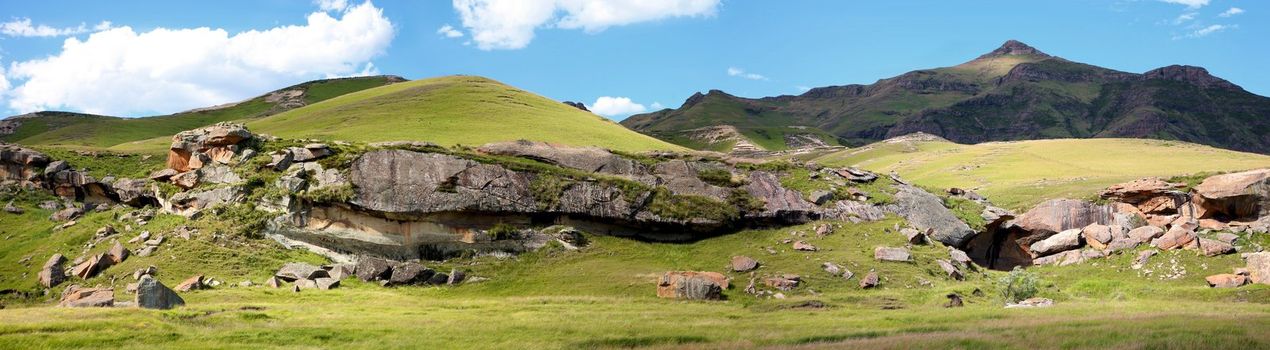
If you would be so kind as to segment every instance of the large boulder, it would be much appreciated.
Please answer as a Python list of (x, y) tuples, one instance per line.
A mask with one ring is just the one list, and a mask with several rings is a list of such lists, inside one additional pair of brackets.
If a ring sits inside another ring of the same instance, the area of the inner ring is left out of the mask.
[(692, 272), (666, 272), (657, 282), (657, 296), (663, 298), (698, 300), (715, 300), (722, 299), (722, 291), (728, 288), (728, 278), (722, 274), (714, 272)]
[[(1082, 238), (1091, 248), (1101, 250), (1107, 249), (1107, 247), (1112, 241), (1114, 237), (1112, 231), (1112, 227), (1110, 226), (1098, 224), (1092, 224), (1082, 228)], [(1115, 226), (1117, 231), (1119, 231), (1119, 226)]]
[(1152, 241), (1152, 245), (1163, 250), (1182, 248), (1194, 243), (1197, 237), (1195, 231), (1198, 225), (1187, 222), (1182, 222), (1174, 225), (1161, 236)]
[(111, 266), (111, 260), (104, 254), (97, 254), (84, 259), (84, 261), (72, 268), (72, 274), (82, 279), (88, 279), (93, 277), (110, 266)]
[(1115, 208), (1113, 206), (1101, 205), (1084, 201), (1068, 199), (1054, 199), (1042, 203), (1021, 215), (1014, 221), (1017, 226), (1038, 239), (1042, 239), (1051, 235), (1071, 229), (1080, 229), (1092, 224), (1111, 224), (1114, 219)]
[(489, 154), (507, 156), (522, 157), (560, 166), (585, 171), (631, 177), (645, 175), (648, 171), (638, 162), (612, 153), (604, 149), (592, 147), (563, 147), (542, 142), (520, 140), (511, 142), (492, 143), (479, 147), (478, 151)]
[(313, 279), (329, 277), (328, 271), (307, 263), (286, 263), (273, 275), (285, 281), (293, 281), (301, 279)]
[(1113, 201), (1134, 204), (1138, 204), (1161, 197), (1167, 197), (1172, 192), (1183, 188), (1186, 184), (1168, 182), (1158, 178), (1150, 177), (1114, 185), (1109, 187), (1100, 193), (1101, 198)]
[(151, 275), (147, 274), (141, 276), (137, 284), (135, 302), (138, 307), (150, 309), (170, 309), (179, 306), (184, 305), (185, 301), (174, 291), (165, 286)]
[(1205, 217), (1223, 217), (1229, 220), (1270, 216), (1270, 168), (1213, 176), (1206, 179), (1194, 188), (1201, 200), (1200, 205), (1204, 208)]
[(65, 281), (66, 277), (64, 273), (64, 265), (67, 260), (62, 254), (55, 254), (48, 259), (39, 272), (38, 277), (40, 285), (46, 288), (51, 288)]
[(1081, 229), (1069, 229), (1032, 244), (1029, 249), (1034, 256), (1039, 257), (1079, 248), (1082, 242)]
[(1245, 276), (1233, 274), (1220, 274), (1208, 276), (1205, 279), (1209, 286), (1213, 288), (1236, 288), (1248, 283), (1248, 278)]
[(1249, 273), (1249, 276), (1252, 283), (1270, 284), (1270, 252), (1258, 252), (1249, 254), (1246, 259), (1247, 263), (1246, 269)]
[(182, 172), (200, 168), (210, 162), (216, 162), (227, 163), (239, 149), (239, 143), (254, 137), (242, 124), (226, 123), (219, 123), (211, 126), (181, 132), (173, 136), (167, 160), (167, 167)]
[(355, 270), (355, 275), (360, 279), (364, 281), (370, 281), (383, 280), (389, 278), (392, 272), (393, 266), (391, 262), (383, 259), (372, 257), (364, 257), (358, 260)]
[(429, 281), (437, 272), (421, 264), (413, 262), (406, 262), (394, 266), (387, 280), (390, 285), (401, 285), (420, 284)]
[(77, 285), (72, 285), (65, 290), (59, 305), (63, 307), (110, 307), (114, 305), (114, 290), (111, 288), (84, 288)]
[(902, 184), (896, 184), (898, 190), (894, 197), (894, 211), (907, 220), (909, 224), (923, 232), (929, 231), (929, 237), (946, 245), (957, 247), (963, 247), (976, 233), (967, 224), (958, 219), (954, 213), (943, 205), (943, 201), (938, 197), (914, 186)]

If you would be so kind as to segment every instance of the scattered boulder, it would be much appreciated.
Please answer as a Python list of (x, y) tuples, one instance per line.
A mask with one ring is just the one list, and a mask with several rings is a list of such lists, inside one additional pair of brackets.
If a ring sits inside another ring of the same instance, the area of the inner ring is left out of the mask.
[(1129, 239), (1139, 244), (1148, 243), (1164, 234), (1164, 230), (1155, 226), (1143, 226), (1130, 230), (1128, 233)]
[(1108, 244), (1112, 243), (1113, 237), (1111, 227), (1099, 224), (1090, 224), (1082, 229), (1081, 234), (1086, 244), (1093, 249), (1103, 250), (1107, 249)]
[(382, 280), (388, 278), (392, 272), (392, 264), (386, 260), (373, 257), (362, 257), (358, 262), (355, 271), (356, 276), (360, 279), (364, 281)]
[(944, 206), (942, 199), (919, 188), (910, 185), (898, 184), (896, 193), (893, 197), (895, 202), (893, 211), (904, 218), (917, 229), (926, 231), (928, 237), (949, 246), (962, 247), (977, 233), (963, 222), (950, 210)]
[(828, 273), (835, 276), (839, 276), (843, 274), (844, 268), (834, 263), (830, 262), (823, 262), (822, 265), (822, 269)]
[(1182, 248), (1192, 243), (1196, 240), (1196, 235), (1195, 230), (1197, 226), (1195, 223), (1183, 222), (1174, 225), (1161, 236), (1152, 241), (1152, 245), (1163, 250), (1168, 250)]
[(305, 263), (286, 263), (275, 274), (277, 278), (287, 281), (294, 281), (300, 279), (313, 279), (329, 277), (329, 275), (327, 271), (315, 266)]
[(797, 275), (788, 274), (785, 275), (769, 277), (764, 279), (764, 284), (769, 287), (784, 291), (788, 291), (798, 287), (801, 281), (801, 276)]
[(973, 262), (969, 256), (963, 251), (955, 248), (949, 247), (949, 254), (952, 261), (961, 265), (965, 267), (973, 267)]
[(450, 276), (445, 273), (437, 272), (432, 275), (432, 277), (427, 279), (425, 283), (432, 285), (442, 285), (446, 284), (450, 280)]
[(804, 241), (797, 241), (793, 243), (793, 249), (800, 251), (818, 251), (818, 248)]
[(157, 245), (146, 245), (137, 251), (137, 255), (141, 257), (147, 257), (153, 254), (157, 249)]
[(1235, 253), (1235, 247), (1229, 243), (1205, 238), (1200, 238), (1197, 240), (1201, 252), (1206, 256), (1214, 256)]
[(448, 279), (446, 282), (447, 285), (456, 285), (461, 283), (465, 280), (466, 276), (466, 272), (456, 269), (452, 269)]
[(84, 214), (84, 209), (77, 207), (72, 206), (58, 211), (51, 215), (50, 218), (51, 221), (60, 222), (69, 221), (78, 218)]
[(1131, 266), (1134, 270), (1143, 268), (1148, 262), (1151, 257), (1159, 252), (1156, 250), (1144, 250), (1138, 254)]
[(917, 245), (923, 245), (927, 243), (927, 235), (919, 230), (911, 228), (905, 228), (899, 231), (906, 237), (906, 241), (910, 244)]
[(271, 276), (265, 281), (265, 285), (271, 288), (278, 288), (282, 285), (282, 281), (275, 276)]
[(172, 290), (165, 286), (151, 275), (143, 275), (137, 283), (135, 302), (138, 307), (149, 309), (169, 309), (186, 304), (184, 300)]
[(354, 265), (342, 264), (337, 264), (330, 267), (326, 269), (329, 277), (334, 279), (341, 280), (353, 275)]
[(140, 280), (144, 276), (153, 276), (157, 274), (157, 268), (154, 266), (147, 266), (149, 267), (139, 269), (133, 272), (133, 276), (134, 280)]
[(67, 260), (62, 254), (55, 254), (48, 259), (39, 272), (38, 277), (40, 285), (46, 288), (51, 288), (56, 286), (65, 281), (66, 277), (64, 273), (64, 265)]
[(756, 269), (758, 266), (758, 262), (754, 259), (747, 256), (733, 256), (730, 263), (731, 269), (735, 272), (747, 272)]
[(1261, 169), (1235, 173), (1218, 175), (1207, 178), (1194, 188), (1200, 199), (1199, 203), (1205, 214), (1201, 217), (1212, 217), (1216, 215), (1221, 215), (1232, 219), (1265, 217), (1270, 216), (1270, 168)]
[(728, 287), (728, 278), (722, 274), (713, 272), (666, 272), (658, 281), (657, 297), (665, 298), (696, 300), (717, 300), (722, 299), (722, 291)]
[(1220, 274), (1208, 276), (1205, 279), (1210, 288), (1236, 288), (1244, 285), (1248, 283), (1248, 279), (1246, 276), (1234, 274)]
[(949, 278), (956, 280), (963, 280), (964, 276), (958, 267), (950, 261), (941, 259), (937, 259), (936, 262), (945, 272)]
[(174, 289), (179, 292), (187, 292), (204, 288), (204, 275), (199, 274), (191, 277), (182, 282)]
[(106, 257), (110, 259), (111, 265), (119, 264), (123, 262), (127, 259), (131, 252), (127, 249), (120, 243), (116, 241), (114, 245), (110, 248), (106, 254)]
[(407, 262), (396, 265), (392, 269), (389, 277), (387, 280), (389, 285), (404, 285), (424, 283), (428, 282), (436, 272), (428, 268), (421, 264), (412, 262)]
[(1249, 276), (1252, 283), (1270, 284), (1270, 252), (1258, 252), (1254, 253), (1248, 254), (1246, 259)]
[(300, 289), (311, 289), (318, 288), (318, 284), (315, 280), (307, 279), (299, 279), (295, 280), (293, 286)]
[(834, 170), (834, 173), (847, 180), (860, 183), (868, 183), (876, 180), (878, 176), (874, 173), (853, 167)]
[(318, 278), (314, 280), (316, 287), (320, 290), (327, 290), (336, 288), (340, 285), (340, 280), (332, 278), (326, 277)]
[(72, 285), (64, 291), (59, 306), (66, 307), (110, 307), (114, 305), (114, 290), (111, 288), (84, 288), (77, 285)]
[(947, 304), (945, 304), (945, 308), (959, 307), (963, 307), (964, 303), (960, 295), (956, 293), (952, 293), (945, 295), (949, 300)]
[(103, 254), (98, 254), (89, 257), (79, 264), (72, 268), (72, 274), (82, 279), (88, 279), (93, 277), (110, 266), (111, 260)]
[(908, 249), (904, 248), (886, 247), (876, 247), (874, 251), (874, 258), (881, 261), (902, 262), (907, 262), (912, 261), (912, 256)]
[(879, 284), (879, 277), (877, 273), (873, 271), (869, 271), (860, 281), (859, 286), (864, 289), (867, 289), (875, 287)]
[(12, 201), (10, 201), (5, 205), (3, 210), (8, 213), (12, 214), (19, 215), (24, 213), (24, 210), (14, 205)]
[(228, 163), (239, 148), (239, 143), (254, 137), (242, 124), (227, 123), (224, 122), (205, 127), (181, 132), (173, 136), (167, 160), (167, 167), (182, 172), (200, 168), (210, 162)]
[(1081, 246), (1081, 229), (1069, 229), (1032, 244), (1029, 249), (1036, 257), (1044, 256), (1077, 248)]

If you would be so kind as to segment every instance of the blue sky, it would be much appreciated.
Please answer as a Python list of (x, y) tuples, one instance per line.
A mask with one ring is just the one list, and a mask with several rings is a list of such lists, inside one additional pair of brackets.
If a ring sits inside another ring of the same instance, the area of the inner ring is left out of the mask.
[(1246, 0), (1028, 1), (829, 1), (629, 0), (459, 0), (453, 1), (259, 0), (202, 2), (142, 1), (8, 1), (0, 6), (0, 114), (11, 115), (45, 108), (125, 116), (152, 115), (235, 101), (298, 82), (327, 77), (380, 73), (415, 79), (454, 74), (482, 75), (559, 100), (581, 101), (615, 119), (661, 106), (676, 107), (694, 92), (715, 89), (750, 97), (800, 93), (808, 87), (870, 82), (916, 69), (956, 65), (993, 49), (1008, 39), (1018, 39), (1055, 56), (1134, 73), (1172, 64), (1198, 65), (1259, 95), (1270, 95), (1270, 77), (1264, 64), (1270, 61), (1270, 3)]

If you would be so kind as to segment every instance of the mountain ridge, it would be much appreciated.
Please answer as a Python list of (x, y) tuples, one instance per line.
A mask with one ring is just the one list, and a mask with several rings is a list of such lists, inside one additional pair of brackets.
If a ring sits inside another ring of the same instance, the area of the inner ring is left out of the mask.
[[(736, 97), (719, 90), (693, 94), (680, 108), (635, 115), (621, 122), (628, 127), (671, 142), (685, 144), (683, 130), (728, 124), (757, 138), (753, 143), (773, 145), (768, 150), (785, 149), (780, 140), (791, 134), (807, 135), (807, 126), (833, 136), (825, 143), (855, 146), (914, 132), (927, 132), (962, 143), (1053, 138), (1128, 137), (1186, 141), (1242, 151), (1270, 154), (1270, 123), (1263, 116), (1270, 115), (1270, 98), (1255, 95), (1224, 79), (1214, 76), (1200, 66), (1170, 65), (1136, 74), (1063, 59), (1013, 39), (985, 54), (956, 66), (917, 70), (867, 84), (838, 85), (813, 88), (802, 94), (754, 98)], [(723, 144), (697, 148), (728, 151)], [(788, 130), (789, 125), (805, 127), (799, 131)]]

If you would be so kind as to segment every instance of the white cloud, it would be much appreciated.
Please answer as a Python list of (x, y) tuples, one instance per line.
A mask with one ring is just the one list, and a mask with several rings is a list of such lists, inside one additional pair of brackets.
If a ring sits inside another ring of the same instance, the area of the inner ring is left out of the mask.
[(611, 27), (677, 17), (710, 17), (716, 13), (720, 0), (453, 0), (453, 6), (460, 15), (463, 27), (468, 29), (478, 47), (483, 50), (506, 49), (520, 49), (525, 47), (533, 40), (537, 28), (581, 29), (588, 33), (597, 33)]
[(19, 19), (14, 19), (8, 22), (0, 23), (0, 32), (8, 36), (19, 37), (53, 37), (77, 35), (94, 31), (101, 31), (111, 28), (111, 22), (107, 21), (103, 21), (91, 27), (84, 23), (76, 27), (56, 28), (41, 24), (39, 25), (33, 25), (31, 19), (27, 18), (21, 18)]
[(624, 116), (643, 112), (647, 110), (645, 106), (641, 104), (635, 103), (629, 98), (625, 97), (619, 97), (601, 96), (588, 108), (594, 113), (605, 116)]
[(659, 102), (653, 102), (649, 107), (649, 109), (655, 111), (665, 109), (666, 107)]
[(1192, 9), (1196, 9), (1207, 5), (1212, 1), (1208, 0), (1158, 0), (1167, 3), (1184, 5)]
[(300, 81), (331, 76), (343, 76), (374, 72), (370, 59), (384, 52), (394, 36), (393, 24), (370, 1), (347, 9), (338, 20), (323, 12), (309, 13), (306, 24), (282, 26), (264, 30), (252, 30), (231, 35), (223, 29), (198, 28), (186, 29), (158, 28), (141, 34), (126, 26), (90, 34), (85, 40), (67, 38), (60, 53), (45, 58), (12, 63), (6, 76), (14, 85), (6, 97), (9, 107), (20, 112), (53, 109), (66, 109), (100, 114), (121, 115), (177, 111), (234, 101)]
[(727, 69), (727, 73), (729, 76), (740, 77), (745, 79), (754, 80), (768, 80), (768, 78), (762, 75), (754, 73), (747, 72), (742, 69), (734, 67), (730, 67)]
[(320, 10), (325, 11), (332, 11), (339, 12), (348, 9), (349, 5), (347, 0), (314, 0), (313, 3), (318, 6)]
[(1173, 40), (1188, 38), (1198, 38), (1208, 36), (1208, 35), (1224, 31), (1229, 29), (1233, 29), (1239, 27), (1236, 25), (1209, 25), (1211, 26), (1202, 27), (1184, 35), (1174, 37)]
[(462, 32), (457, 30), (449, 24), (446, 24), (438, 29), (437, 33), (447, 38), (456, 38), (464, 36)]
[(796, 86), (795, 85), (795, 89), (800, 93), (804, 93), (807, 92), (812, 89), (811, 87), (800, 85)]
[(1184, 23), (1195, 19), (1198, 13), (1194, 12), (1188, 12), (1180, 15), (1172, 22), (1176, 25)]
[(1245, 12), (1242, 8), (1232, 7), (1218, 15), (1220, 16), (1218, 17), (1230, 17), (1241, 14)]

